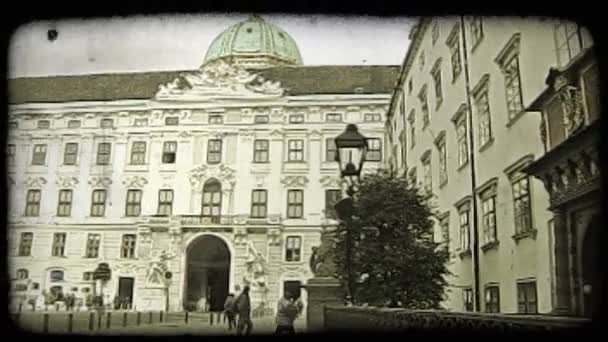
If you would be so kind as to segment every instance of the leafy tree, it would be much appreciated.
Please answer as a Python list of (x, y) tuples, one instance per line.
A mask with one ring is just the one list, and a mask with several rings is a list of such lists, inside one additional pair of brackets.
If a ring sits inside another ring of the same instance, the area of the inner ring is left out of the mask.
[(356, 303), (366, 303), (377, 306), (389, 305), (415, 309), (438, 309), (443, 298), (444, 290), (447, 285), (446, 276), (450, 274), (447, 268), (448, 252), (433, 240), (434, 214), (425, 197), (414, 185), (410, 185), (404, 176), (395, 176), (384, 171), (364, 177), (353, 200), (353, 216), (350, 222), (341, 221), (336, 231), (336, 264), (338, 277), (346, 286), (347, 278), (346, 245), (349, 235), (351, 244), (351, 268), (353, 293)]

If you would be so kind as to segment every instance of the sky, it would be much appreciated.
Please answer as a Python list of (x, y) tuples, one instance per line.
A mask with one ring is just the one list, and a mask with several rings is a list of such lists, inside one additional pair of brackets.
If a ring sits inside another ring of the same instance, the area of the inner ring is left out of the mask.
[[(234, 15), (194, 15), (110, 18), (104, 19), (75, 19), (52, 22), (34, 22), (23, 25), (13, 34), (9, 48), (9, 78), (22, 77), (164, 70), (191, 70), (199, 67), (212, 40), (223, 31), (232, 25), (247, 19), (248, 14)], [(305, 65), (344, 65), (352, 64), (375, 65), (401, 65), (409, 43), (408, 35), (413, 19), (405, 17), (355, 17), (263, 15), (265, 20), (280, 27), (292, 36), (298, 45)], [(51, 28), (59, 32), (55, 40), (49, 40), (47, 33)]]

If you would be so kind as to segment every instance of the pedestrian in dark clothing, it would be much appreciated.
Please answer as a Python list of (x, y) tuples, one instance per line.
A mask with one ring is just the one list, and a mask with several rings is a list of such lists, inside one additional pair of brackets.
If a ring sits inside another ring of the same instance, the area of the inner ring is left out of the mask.
[(237, 329), (237, 335), (242, 335), (245, 329), (245, 335), (250, 335), (252, 330), (253, 326), (251, 319), (251, 306), (249, 294), (249, 286), (245, 286), (242, 292), (239, 296), (235, 301), (236, 312), (239, 314)]
[(234, 294), (230, 293), (226, 299), (224, 306), (224, 317), (227, 318), (229, 327), (229, 332), (234, 327), (236, 327), (235, 318), (236, 314), (235, 309), (235, 299)]
[(300, 301), (295, 302), (293, 297), (290, 292), (285, 292), (284, 297), (278, 300), (276, 321), (277, 327), (275, 333), (279, 335), (287, 334), (288, 335), (295, 334), (294, 323), (295, 319), (298, 317), (302, 310), (302, 305)]

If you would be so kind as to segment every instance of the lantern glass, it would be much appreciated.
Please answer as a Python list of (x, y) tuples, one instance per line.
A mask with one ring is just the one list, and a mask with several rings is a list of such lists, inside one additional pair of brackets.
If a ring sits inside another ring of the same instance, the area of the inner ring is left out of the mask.
[(362, 161), (364, 160), (364, 155), (365, 149), (360, 147), (343, 147), (338, 149), (338, 153), (340, 168), (343, 177), (348, 176), (355, 176), (359, 175), (361, 168)]

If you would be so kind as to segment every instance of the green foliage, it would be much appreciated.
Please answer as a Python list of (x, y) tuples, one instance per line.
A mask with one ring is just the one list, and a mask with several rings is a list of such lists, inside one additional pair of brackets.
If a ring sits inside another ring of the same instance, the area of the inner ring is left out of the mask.
[(351, 240), (351, 269), (354, 297), (356, 302), (379, 306), (398, 303), (403, 307), (414, 309), (438, 309), (447, 285), (446, 277), (449, 273), (447, 263), (449, 256), (446, 250), (433, 241), (434, 214), (424, 197), (413, 185), (409, 185), (406, 178), (380, 171), (376, 174), (364, 177), (354, 198), (354, 216), (350, 222), (341, 222), (337, 228), (336, 261), (338, 277), (346, 285), (348, 272), (346, 258), (347, 239)]

